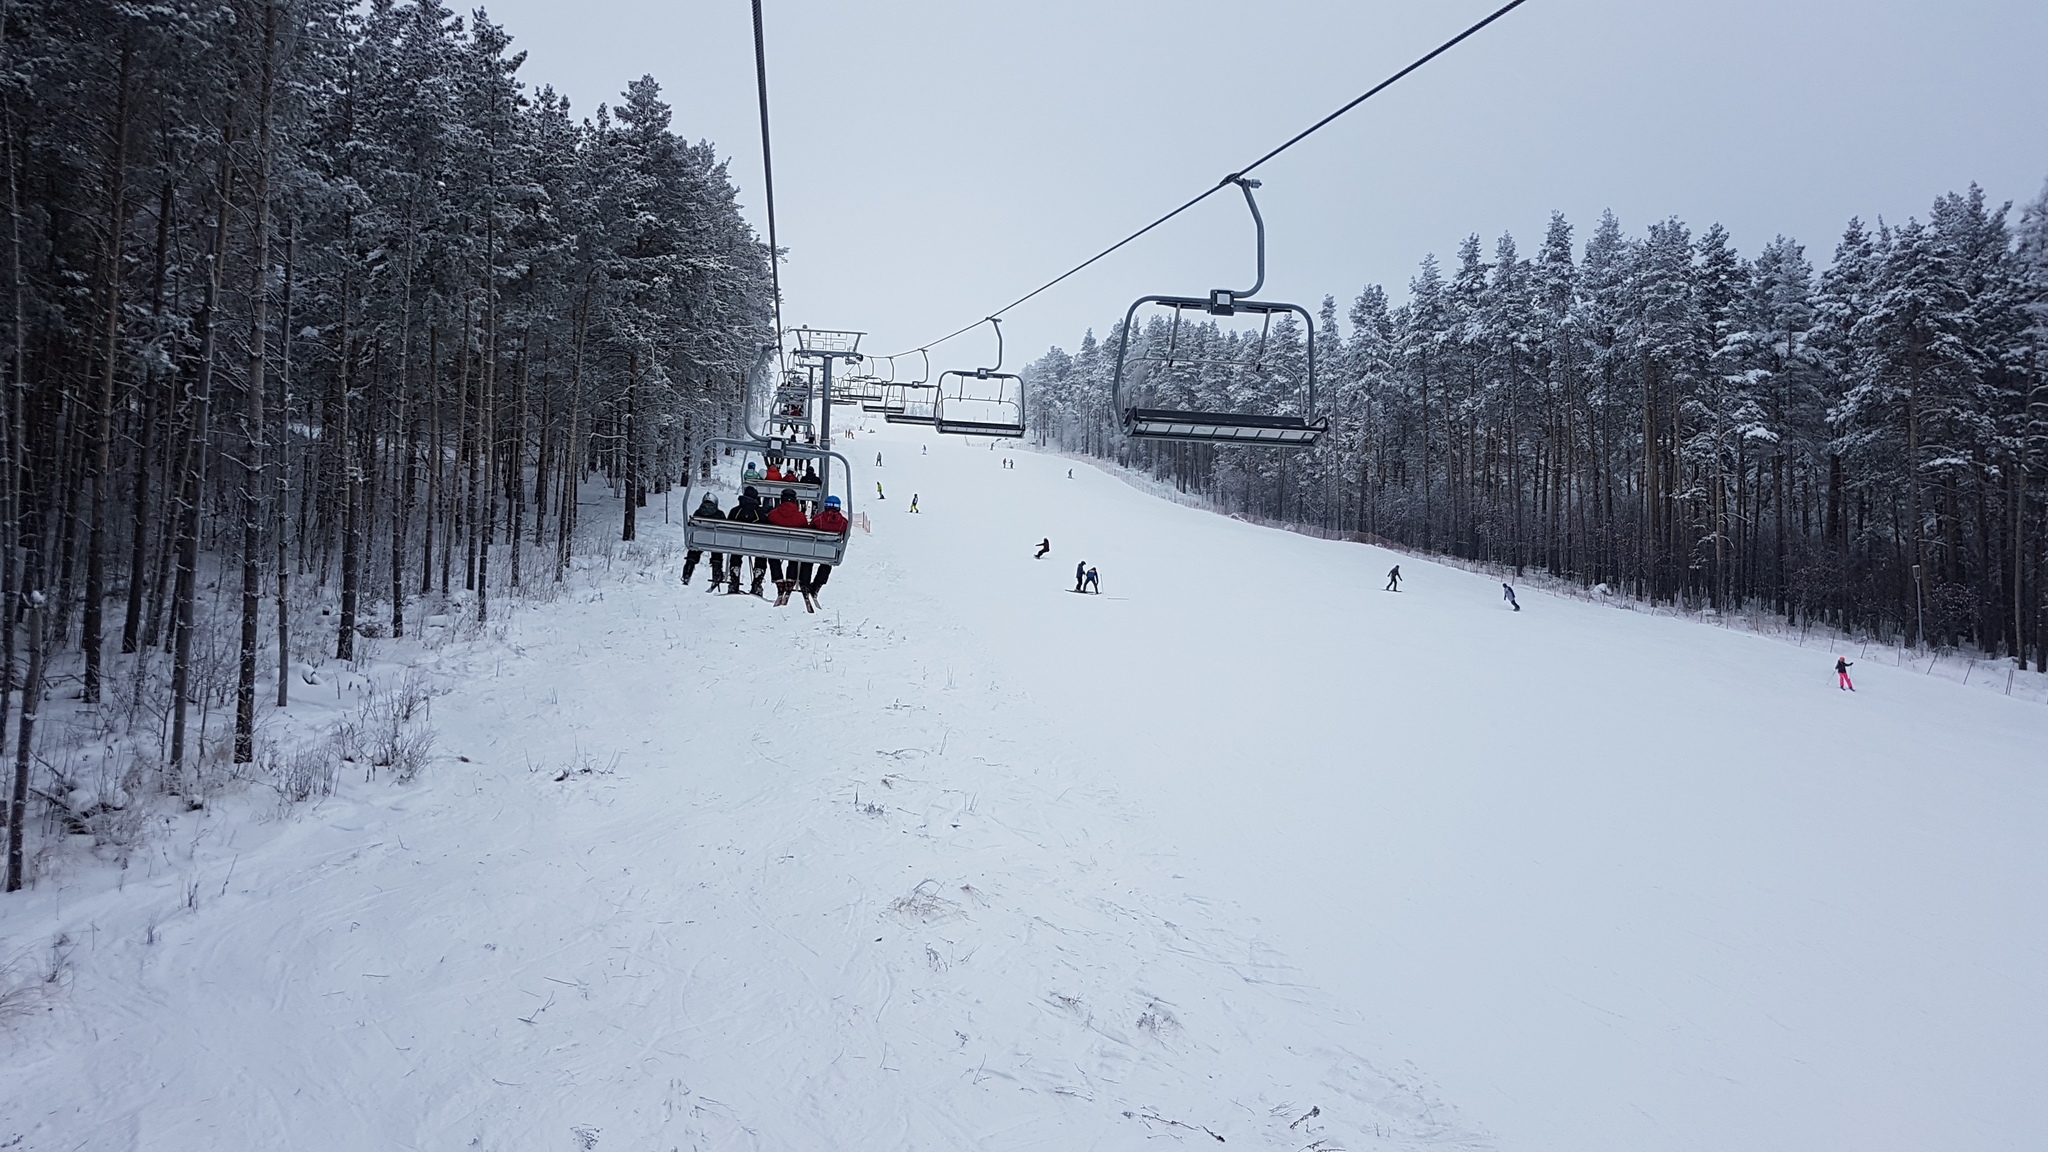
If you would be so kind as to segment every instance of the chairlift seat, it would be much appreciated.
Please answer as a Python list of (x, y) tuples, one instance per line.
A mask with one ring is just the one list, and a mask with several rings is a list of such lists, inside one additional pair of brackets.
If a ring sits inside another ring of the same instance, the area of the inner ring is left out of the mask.
[(884, 413), (885, 421), (890, 423), (932, 426), (936, 424), (936, 418), (928, 413), (913, 414), (906, 411), (889, 411)]
[(1024, 424), (1016, 422), (997, 422), (934, 417), (932, 422), (938, 433), (949, 435), (978, 436), (1009, 439), (1021, 439), (1025, 433)]
[(1134, 408), (1123, 411), (1122, 422), (1126, 434), (1138, 439), (1155, 439), (1205, 443), (1241, 444), (1286, 447), (1310, 447), (1328, 427), (1327, 419), (1310, 422), (1302, 417), (1291, 415)]
[(685, 546), (690, 550), (754, 556), (788, 562), (826, 563), (837, 566), (844, 561), (847, 539), (845, 534), (806, 528), (794, 528), (771, 524), (739, 522), (691, 516), (685, 522)]

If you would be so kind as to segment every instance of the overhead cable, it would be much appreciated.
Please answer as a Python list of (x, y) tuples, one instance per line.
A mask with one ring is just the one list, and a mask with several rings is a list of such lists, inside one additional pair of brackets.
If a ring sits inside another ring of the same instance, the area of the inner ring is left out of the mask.
[(761, 0), (753, 0), (752, 9), (764, 175), (765, 204), (771, 260), (771, 287), (773, 294), (776, 333), (779, 341), (783, 328), (780, 310), (779, 267), (780, 253), (776, 233), (768, 95), (765, 59), (765, 41)]
[[(1528, 1), (1510, 0), (1506, 4), (1250, 163), (1225, 176), (1214, 185), (1108, 247), (984, 317), (909, 351), (925, 351), (972, 331), (989, 320), (996, 319), (1054, 287), (1168, 222), (1235, 182), (1389, 87), (1413, 73)], [(765, 90), (764, 86), (764, 147), (765, 151)], [(759, 4), (756, 0), (757, 34)]]

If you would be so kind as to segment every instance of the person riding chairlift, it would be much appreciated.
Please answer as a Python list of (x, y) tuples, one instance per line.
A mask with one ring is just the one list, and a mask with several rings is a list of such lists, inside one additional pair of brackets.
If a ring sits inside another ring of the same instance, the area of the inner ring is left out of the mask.
[[(834, 533), (844, 536), (850, 531), (850, 522), (842, 512), (839, 496), (826, 496), (821, 508), (812, 519), (810, 526), (815, 530)], [(802, 591), (808, 611), (816, 612), (816, 597), (830, 577), (832, 569), (830, 563), (816, 563), (814, 570), (803, 583)]]
[[(778, 503), (768, 516), (768, 524), (786, 528), (810, 528), (809, 518), (805, 515), (793, 489), (784, 488)], [(772, 558), (769, 562), (771, 574), (778, 588), (778, 597), (775, 603), (778, 607), (786, 605), (797, 581), (798, 567), (809, 567), (793, 561), (786, 565)]]
[[(697, 509), (692, 514), (694, 518), (721, 520), (726, 519), (714, 494), (706, 493)], [(719, 586), (725, 582), (725, 559), (722, 553), (715, 551), (710, 554), (711, 578), (709, 590), (715, 592)], [(688, 585), (701, 557), (701, 550), (694, 549), (687, 552), (682, 577), (682, 584)]]
[[(724, 517), (731, 522), (760, 524), (768, 521), (761, 508), (757, 488), (747, 486), (733, 509)], [(763, 578), (768, 564), (773, 563), (755, 555), (751, 560), (751, 594), (758, 596), (763, 594)], [(727, 570), (728, 594), (738, 594), (741, 571), (741, 554), (735, 553), (728, 557)]]

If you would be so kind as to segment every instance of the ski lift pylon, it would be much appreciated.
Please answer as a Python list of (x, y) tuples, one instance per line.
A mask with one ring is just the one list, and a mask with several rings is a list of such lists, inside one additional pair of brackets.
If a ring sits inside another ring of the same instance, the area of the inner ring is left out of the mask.
[[(1212, 289), (1206, 297), (1142, 296), (1130, 306), (1118, 337), (1113, 383), (1113, 404), (1125, 434), (1140, 439), (1295, 447), (1311, 446), (1328, 427), (1328, 419), (1315, 417), (1315, 374), (1314, 323), (1310, 313), (1299, 305), (1253, 299), (1263, 286), (1265, 275), (1265, 228), (1252, 191), (1260, 182), (1235, 174), (1227, 181), (1239, 185), (1255, 223), (1257, 238), (1257, 280), (1249, 290)], [(1152, 304), (1170, 310), (1172, 328), (1164, 356), (1148, 347), (1137, 362), (1172, 369), (1176, 364), (1206, 367), (1211, 365), (1188, 358), (1175, 359), (1182, 313), (1195, 312), (1214, 317), (1230, 317), (1242, 314), (1262, 317), (1258, 363), (1263, 361), (1264, 344), (1275, 315), (1298, 314), (1306, 333), (1306, 361), (1300, 386), (1301, 414), (1224, 411), (1142, 406), (1126, 395), (1131, 333), (1139, 309)]]

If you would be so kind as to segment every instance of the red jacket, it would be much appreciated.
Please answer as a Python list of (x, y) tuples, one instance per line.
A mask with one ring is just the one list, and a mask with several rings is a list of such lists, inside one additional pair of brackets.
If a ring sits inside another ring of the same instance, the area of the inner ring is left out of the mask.
[(769, 523), (778, 526), (797, 528), (810, 527), (799, 503), (792, 500), (777, 505), (769, 514)]
[(812, 520), (811, 527), (817, 530), (846, 534), (850, 526), (846, 517), (839, 510), (827, 508), (818, 512)]

